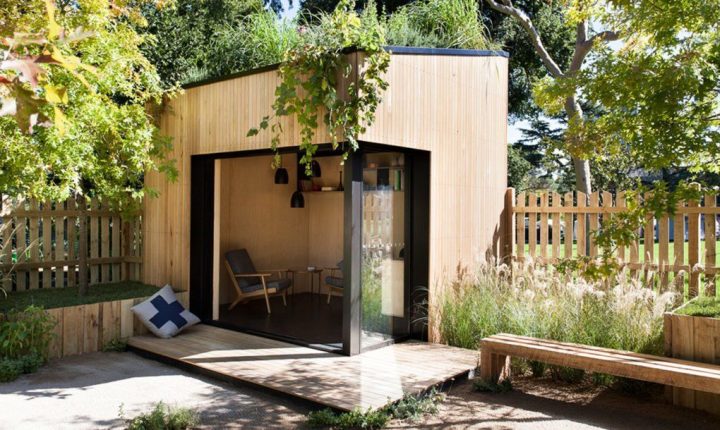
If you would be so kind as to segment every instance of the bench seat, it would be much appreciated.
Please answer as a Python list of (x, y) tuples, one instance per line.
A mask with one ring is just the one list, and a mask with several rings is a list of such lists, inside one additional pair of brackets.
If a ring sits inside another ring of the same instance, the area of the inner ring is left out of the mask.
[(720, 366), (678, 359), (570, 343), (547, 340), (509, 334), (497, 334), (481, 340), (481, 353), (480, 374), (483, 379), (495, 382), (500, 378), (509, 376), (509, 357), (517, 357), (567, 367), (678, 387), (720, 394)]

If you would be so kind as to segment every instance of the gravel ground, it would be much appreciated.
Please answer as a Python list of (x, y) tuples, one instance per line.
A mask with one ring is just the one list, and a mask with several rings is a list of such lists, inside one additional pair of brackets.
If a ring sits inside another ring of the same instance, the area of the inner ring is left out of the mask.
[(439, 407), (439, 413), (413, 423), (395, 423), (389, 428), (440, 429), (513, 429), (531, 430), (582, 429), (663, 430), (667, 429), (720, 430), (720, 417), (667, 404), (662, 400), (661, 391), (643, 395), (632, 395), (603, 387), (599, 387), (589, 382), (574, 384), (564, 384), (544, 378), (540, 379), (526, 377), (513, 379), (513, 391), (506, 393), (476, 393), (469, 382), (460, 383), (448, 391), (446, 399)]
[(126, 417), (133, 417), (152, 408), (156, 402), (162, 401), (167, 404), (193, 408), (200, 412), (201, 422), (208, 428), (293, 428), (305, 421), (306, 406), (285, 398), (247, 387), (240, 387), (216, 381), (128, 353), (97, 353), (54, 360), (34, 374), (24, 376), (13, 382), (0, 385), (0, 429), (33, 429), (92, 429), (123, 428), (123, 420), (118, 416), (121, 404)]
[[(118, 415), (121, 404), (128, 418), (148, 410), (157, 402), (193, 408), (200, 412), (204, 428), (238, 428), (251, 429), (302, 428), (309, 405), (263, 391), (223, 383), (128, 353), (97, 353), (53, 361), (35, 374), (24, 376), (13, 382), (0, 385), (0, 429), (22, 430), (122, 428), (123, 422)], [(438, 415), (428, 416), (417, 422), (392, 422), (390, 428), (455, 429), (667, 429), (682, 428), (695, 430), (720, 429), (720, 417), (670, 406), (653, 397), (634, 396), (587, 384), (565, 385), (542, 379), (519, 378), (514, 381), (514, 391), (501, 394), (487, 394), (474, 392), (469, 382), (458, 383), (450, 389)]]

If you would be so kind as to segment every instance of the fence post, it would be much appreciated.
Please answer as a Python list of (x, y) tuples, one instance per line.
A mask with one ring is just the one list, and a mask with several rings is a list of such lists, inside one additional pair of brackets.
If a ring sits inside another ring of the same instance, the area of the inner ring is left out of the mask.
[(699, 287), (699, 273), (696, 267), (699, 262), (700, 223), (700, 213), (695, 211), (691, 212), (691, 208), (697, 208), (700, 206), (698, 200), (690, 200), (688, 203), (688, 263), (690, 272), (688, 293), (690, 298), (696, 297), (698, 295)]
[(515, 242), (515, 218), (514, 214), (515, 196), (515, 189), (511, 187), (508, 187), (505, 194), (504, 213), (504, 230), (502, 262), (511, 263), (513, 255), (513, 245)]
[(121, 247), (122, 260), (121, 269), (121, 281), (129, 280), (129, 264), (128, 259), (130, 255), (130, 222), (123, 220), (121, 232), (122, 232)]
[(705, 206), (706, 212), (704, 216), (705, 228), (705, 294), (709, 296), (716, 296), (716, 274), (714, 271), (716, 264), (716, 215), (714, 211), (717, 206), (716, 201), (717, 196), (714, 194), (707, 194), (705, 197)]
[(79, 195), (77, 199), (79, 216), (79, 231), (78, 254), (78, 269), (79, 267), (78, 282), (79, 290), (81, 294), (85, 294), (88, 290), (88, 236), (87, 202), (84, 195)]

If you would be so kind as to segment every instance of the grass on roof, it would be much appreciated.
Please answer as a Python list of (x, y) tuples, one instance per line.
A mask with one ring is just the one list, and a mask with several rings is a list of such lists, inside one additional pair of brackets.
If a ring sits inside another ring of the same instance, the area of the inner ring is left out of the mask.
[(6, 312), (12, 309), (24, 309), (31, 305), (41, 306), (46, 309), (87, 304), (149, 296), (158, 291), (158, 287), (134, 281), (123, 281), (113, 283), (101, 284), (90, 286), (87, 296), (78, 296), (78, 287), (72, 287), (31, 290), (19, 292), (9, 292), (7, 300), (0, 291), (0, 312)]
[(720, 318), (720, 297), (699, 297), (687, 303), (687, 304), (676, 311), (677, 314), (692, 316), (700, 316), (705, 317)]

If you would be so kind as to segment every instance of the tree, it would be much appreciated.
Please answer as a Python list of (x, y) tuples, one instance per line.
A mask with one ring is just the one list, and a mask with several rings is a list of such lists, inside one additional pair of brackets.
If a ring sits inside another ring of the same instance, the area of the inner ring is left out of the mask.
[[(532, 95), (533, 82), (543, 78), (547, 75), (547, 71), (530, 40), (524, 28), (513, 18), (486, 7), (481, 11), (488, 25), (492, 40), (510, 53), (509, 66), (509, 114), (512, 121), (521, 120), (535, 121), (543, 112), (536, 104)], [(542, 0), (520, 0), (515, 2), (521, 8), (531, 17), (539, 33), (543, 35), (543, 42), (546, 50), (562, 69), (566, 69), (569, 65), (575, 43), (574, 29), (567, 22), (561, 2)]]
[[(683, 0), (639, 1), (611, 0), (606, 9), (594, 13), (601, 25), (614, 28), (623, 36), (621, 50), (602, 47), (590, 65), (566, 82), (548, 86), (544, 95), (565, 97), (568, 85), (579, 88), (586, 102), (603, 113), (581, 124), (574, 124), (568, 131), (581, 143), (581, 152), (598, 154), (605, 159), (624, 154), (645, 170), (656, 172), (668, 169), (686, 169), (693, 174), (720, 173), (720, 0), (699, 1)], [(543, 96), (552, 105), (553, 98)]]
[[(578, 189), (590, 188), (589, 166), (584, 160), (609, 163), (614, 159), (632, 160), (636, 167), (650, 172), (670, 168), (689, 167), (692, 172), (718, 171), (720, 109), (718, 105), (719, 53), (718, 19), (720, 15), (719, 1), (643, 1), (611, 0), (600, 3), (577, 1), (563, 3), (563, 11), (568, 23), (575, 26), (576, 42), (574, 51), (567, 69), (562, 68), (544, 47), (544, 37), (535, 26), (532, 18), (509, 0), (485, 0), (491, 7), (513, 18), (523, 27), (549, 74), (534, 86), (535, 99), (549, 115), (565, 114), (569, 122), (563, 145), (573, 156), (577, 176), (584, 177), (584, 184), (579, 184)], [(587, 116), (588, 108), (594, 112)]]
[[(11, 196), (61, 201), (73, 196), (96, 196), (114, 208), (128, 213), (138, 209), (141, 199), (153, 191), (147, 189), (143, 180), (145, 171), (161, 170), (173, 177), (173, 165), (166, 157), (170, 147), (170, 141), (161, 137), (147, 109), (152, 104), (159, 103), (165, 94), (155, 69), (142, 54), (139, 47), (145, 40), (134, 29), (142, 23), (138, 10), (127, 1), (69, 0), (55, 2), (51, 0), (12, 1), (0, 0), (0, 44), (4, 52), (0, 76), (0, 95), (2, 99), (0, 122), (0, 191)], [(159, 2), (146, 1), (141, 4), (159, 6)]]
[[(485, 0), (491, 8), (512, 18), (525, 30), (536, 53), (539, 57), (552, 79), (559, 80), (576, 76), (581, 69), (588, 54), (599, 44), (618, 39), (618, 33), (611, 30), (599, 31), (591, 34), (589, 25), (590, 15), (584, 2), (572, 3), (578, 7), (572, 7), (568, 10), (573, 13), (573, 19), (575, 26), (575, 46), (569, 63), (566, 68), (562, 68), (546, 48), (539, 31), (525, 10), (515, 7), (511, 0)], [(578, 190), (587, 193), (592, 192), (590, 166), (587, 154), (577, 149), (581, 146), (572, 134), (566, 138), (566, 145), (571, 154), (576, 178), (576, 186)], [(584, 120), (583, 111), (578, 99), (577, 91), (566, 91), (563, 105), (565, 113), (571, 126), (581, 126)]]
[(157, 69), (163, 83), (166, 87), (203, 79), (212, 76), (207, 69), (217, 62), (225, 63), (225, 58), (232, 58), (234, 53), (224, 52), (222, 57), (210, 54), (217, 42), (218, 34), (228, 29), (239, 29), (238, 33), (242, 34), (241, 24), (248, 15), (263, 11), (263, 0), (178, 0), (173, 7), (158, 8), (146, 4), (142, 11), (148, 25), (139, 27), (138, 31), (147, 36), (142, 48), (143, 53)]

